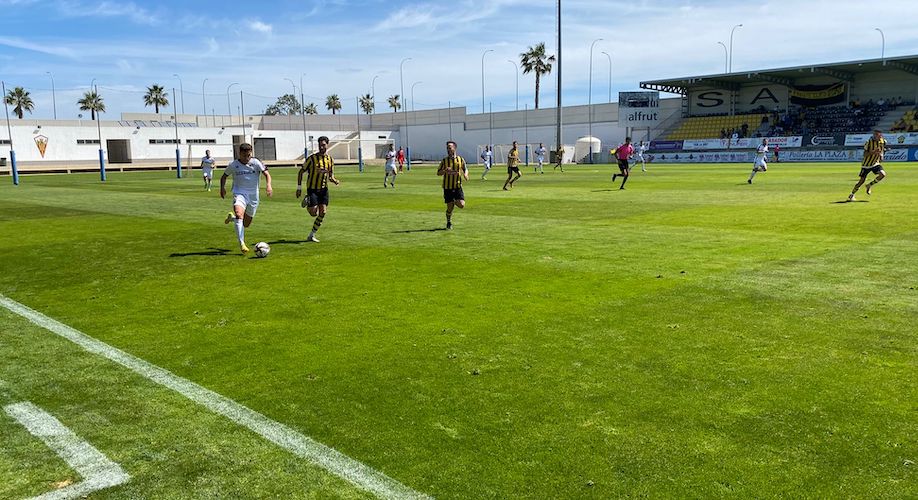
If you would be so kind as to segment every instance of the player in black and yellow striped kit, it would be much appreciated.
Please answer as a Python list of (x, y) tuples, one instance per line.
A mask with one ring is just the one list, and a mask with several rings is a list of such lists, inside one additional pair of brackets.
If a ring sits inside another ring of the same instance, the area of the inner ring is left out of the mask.
[(327, 153), (328, 139), (325, 135), (318, 138), (318, 151), (307, 158), (298, 173), (296, 197), (299, 198), (302, 194), (302, 183), (304, 174), (307, 174), (307, 184), (306, 195), (303, 199), (302, 206), (306, 208), (311, 216), (315, 217), (313, 227), (306, 241), (320, 242), (315, 236), (325, 217), (329, 203), (328, 182), (332, 182), (336, 185), (341, 184), (334, 176), (334, 161)]
[(859, 179), (848, 198), (848, 201), (855, 201), (855, 194), (861, 186), (865, 183), (867, 175), (871, 173), (876, 174), (876, 178), (867, 184), (866, 191), (867, 195), (872, 195), (872, 187), (881, 181), (886, 177), (886, 173), (882, 165), (884, 154), (887, 148), (887, 144), (880, 130), (873, 130), (873, 137), (866, 142), (864, 146), (864, 157), (860, 171)]
[(452, 229), (451, 218), (454, 207), (464, 208), (465, 204), (464, 195), (462, 187), (462, 180), (469, 180), (468, 168), (465, 160), (456, 154), (457, 149), (457, 145), (453, 140), (446, 143), (447, 149), (447, 157), (443, 158), (440, 163), (438, 168), (437, 175), (443, 177), (442, 185), (443, 189), (444, 201), (447, 205), (446, 214), (446, 229)]

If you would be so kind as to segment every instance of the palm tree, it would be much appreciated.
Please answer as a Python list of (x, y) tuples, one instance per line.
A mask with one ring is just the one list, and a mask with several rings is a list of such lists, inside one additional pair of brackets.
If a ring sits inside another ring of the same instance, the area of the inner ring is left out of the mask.
[(332, 94), (327, 97), (326, 104), (327, 109), (331, 110), (333, 115), (342, 108), (342, 105), (340, 99), (337, 94)]
[(393, 112), (397, 112), (402, 106), (400, 100), (400, 96), (397, 94), (391, 96), (387, 99), (389, 107), (393, 109)]
[(363, 111), (368, 115), (375, 110), (375, 103), (373, 97), (369, 93), (360, 97), (360, 106)]
[(535, 72), (535, 109), (539, 108), (540, 79), (542, 75), (550, 73), (552, 69), (552, 64), (556, 59), (554, 55), (546, 56), (545, 49), (545, 43), (541, 42), (534, 47), (530, 46), (528, 51), (520, 54), (520, 59), (524, 74)]
[(148, 87), (147, 92), (144, 96), (144, 102), (146, 106), (154, 106), (155, 110), (155, 113), (159, 114), (160, 105), (164, 107), (169, 105), (168, 94), (162, 86), (154, 84), (152, 86)]
[(13, 89), (9, 90), (5, 98), (6, 105), (7, 104), (15, 106), (13, 110), (20, 120), (24, 115), (24, 111), (32, 112), (34, 105), (29, 92), (22, 87), (16, 87)]
[(318, 113), (317, 107), (315, 103), (311, 102), (304, 107), (304, 113), (307, 115), (317, 115)]
[(102, 96), (95, 91), (88, 91), (84, 93), (84, 97), (76, 102), (80, 106), (80, 110), (90, 110), (92, 120), (96, 120), (96, 113), (105, 112), (105, 107)]

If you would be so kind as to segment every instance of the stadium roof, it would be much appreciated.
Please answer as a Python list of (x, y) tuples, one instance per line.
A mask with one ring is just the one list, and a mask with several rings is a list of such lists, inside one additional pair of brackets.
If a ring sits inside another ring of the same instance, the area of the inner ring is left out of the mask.
[(857, 74), (893, 69), (918, 75), (918, 55), (834, 63), (809, 65), (766, 70), (758, 70), (688, 77), (640, 82), (640, 88), (685, 95), (693, 88), (721, 88), (727, 90), (738, 90), (741, 86), (751, 83), (774, 83), (790, 86), (794, 85), (796, 79), (816, 74), (826, 75), (841, 81), (851, 82)]

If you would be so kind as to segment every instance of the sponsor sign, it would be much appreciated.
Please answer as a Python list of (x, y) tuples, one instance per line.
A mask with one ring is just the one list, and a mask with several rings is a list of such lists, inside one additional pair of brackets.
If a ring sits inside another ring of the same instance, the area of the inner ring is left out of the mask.
[(660, 121), (660, 107), (659, 92), (653, 91), (641, 91), (639, 92), (620, 92), (618, 101), (619, 117), (619, 126), (632, 127), (655, 127)]
[(810, 107), (844, 103), (847, 89), (845, 82), (834, 83), (836, 84), (822, 85), (802, 85), (791, 88), (789, 93), (790, 103)]
[(729, 146), (729, 140), (725, 139), (699, 139), (695, 140), (683, 140), (683, 150), (697, 150), (720, 149), (727, 149)]
[(662, 140), (660, 141), (651, 141), (650, 146), (650, 150), (661, 151), (677, 151), (683, 149), (683, 141), (668, 141)]
[(719, 152), (700, 152), (694, 153), (690, 152), (655, 154), (655, 161), (659, 163), (739, 163), (752, 162), (754, 154), (751, 152), (742, 152), (723, 151)]
[(918, 161), (918, 148), (910, 148), (909, 151), (909, 155), (910, 161)]
[(839, 142), (835, 136), (804, 136), (803, 144), (807, 146), (832, 146), (837, 145), (844, 142), (844, 138)]
[(796, 150), (794, 151), (782, 152), (781, 157), (782, 162), (790, 161), (791, 162), (797, 161), (802, 162), (834, 162), (861, 161), (858, 157), (857, 150)]
[[(743, 86), (733, 94), (735, 98), (735, 111), (744, 112), (752, 112), (763, 108), (770, 113), (776, 109), (786, 109), (788, 105), (788, 89), (782, 85), (776, 84), (767, 84), (763, 85), (749, 85)], [(709, 89), (690, 90), (688, 95), (689, 105), (689, 110), (692, 115), (726, 114), (730, 112), (731, 90)], [(750, 126), (758, 126), (758, 123), (749, 123)]]
[[(890, 133), (888, 134), (884, 134), (888, 146), (907, 145), (918, 145), (918, 133)], [(863, 134), (849, 134), (845, 136), (845, 146), (862, 146), (872, 137), (872, 133), (867, 133)]]

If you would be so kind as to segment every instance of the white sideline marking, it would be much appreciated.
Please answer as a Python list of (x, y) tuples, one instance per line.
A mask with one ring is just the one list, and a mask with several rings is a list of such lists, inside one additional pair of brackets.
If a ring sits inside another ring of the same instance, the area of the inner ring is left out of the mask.
[(33, 498), (34, 500), (71, 499), (82, 497), (99, 490), (119, 485), (128, 481), (130, 477), (120, 466), (109, 459), (90, 444), (76, 435), (53, 416), (31, 403), (24, 402), (5, 406), (4, 411), (22, 425), (33, 435), (39, 438), (83, 478), (83, 481)]
[(243, 405), (150, 363), (93, 338), (75, 329), (46, 316), (0, 294), (0, 305), (25, 319), (82, 347), (87, 351), (104, 357), (150, 380), (175, 391), (192, 401), (245, 427), (281, 447), (316, 464), (320, 467), (364, 490), (383, 498), (432, 498), (408, 487), (372, 468), (308, 437)]

